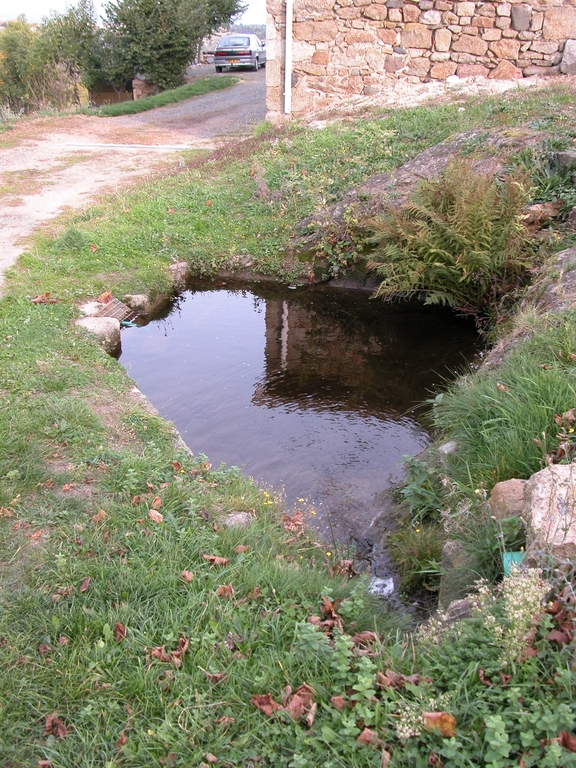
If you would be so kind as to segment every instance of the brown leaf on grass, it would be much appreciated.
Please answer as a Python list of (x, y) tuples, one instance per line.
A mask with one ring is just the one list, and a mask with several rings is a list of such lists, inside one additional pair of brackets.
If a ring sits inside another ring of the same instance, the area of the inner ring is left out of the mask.
[(479, 668), (478, 673), (479, 681), (484, 685), (488, 687), (494, 686), (493, 685), (493, 683), (491, 679), (487, 678), (485, 674), (485, 670), (483, 668)]
[(213, 764), (217, 763), (218, 759), (214, 754), (210, 753), (205, 753), (203, 756), (206, 761), (210, 764)]
[(340, 598), (330, 601), (327, 597), (321, 596), (322, 604), (323, 602), (322, 609), (325, 615), (333, 618), (338, 619), (339, 617), (337, 611), (341, 602)]
[(79, 592), (83, 593), (87, 591), (90, 585), (91, 581), (91, 577), (86, 577), (79, 588)]
[(38, 651), (42, 657), (43, 656), (50, 654), (52, 649), (51, 648), (48, 644), (40, 644), (38, 647)]
[(365, 644), (370, 644), (375, 642), (379, 639), (376, 633), (371, 631), (362, 631), (364, 632), (359, 632), (352, 636), (351, 639), (353, 643), (358, 645)]
[(148, 515), (149, 519), (156, 523), (160, 524), (164, 522), (164, 517), (161, 513), (154, 509), (150, 509), (148, 513)]
[(162, 506), (163, 504), (162, 500), (160, 496), (156, 496), (151, 503), (151, 508), (155, 510), (159, 510)]
[(234, 549), (235, 554), (242, 554), (249, 551), (250, 548), (247, 546), (242, 544), (238, 544)]
[(290, 532), (302, 533), (304, 524), (303, 519), (302, 512), (298, 511), (292, 516), (285, 514), (283, 516), (281, 522), (282, 527), (286, 530)]
[(431, 731), (439, 731), (442, 736), (449, 738), (456, 736), (456, 720), (454, 716), (444, 712), (422, 712), (422, 720), (425, 729)]
[(170, 465), (173, 467), (176, 472), (180, 472), (180, 471), (182, 468), (182, 463), (179, 461), (170, 461)]
[(382, 750), (381, 763), (381, 768), (388, 768), (389, 765), (391, 761), (392, 757), (391, 753), (389, 752), (385, 749)]
[(216, 595), (220, 597), (231, 598), (235, 596), (235, 591), (232, 586), (232, 583), (227, 585), (220, 585), (216, 591)]
[(209, 562), (211, 566), (217, 565), (218, 566), (224, 566), (229, 563), (229, 559), (227, 558), (211, 555), (203, 554), (203, 558)]
[[(97, 301), (105, 304), (110, 303), (113, 299), (112, 293), (109, 291), (105, 291), (98, 296)], [(96, 248), (96, 246), (92, 246), (90, 247)]]
[(52, 298), (50, 292), (46, 292), (36, 296), (30, 301), (35, 304), (45, 304), (43, 305), (58, 303), (59, 300), (55, 298)]
[(570, 642), (570, 637), (568, 633), (564, 632), (554, 629), (547, 635), (546, 639), (551, 642), (556, 642), (559, 646)]
[(187, 583), (189, 583), (193, 580), (194, 576), (193, 572), (185, 569), (181, 571), (180, 575), (183, 580)]
[(370, 746), (377, 746), (381, 743), (377, 732), (373, 730), (365, 727), (357, 738), (357, 742)]
[(510, 389), (508, 388), (504, 385), (500, 383), (496, 383), (496, 388), (500, 391), (504, 393), (510, 393)]
[(499, 675), (501, 680), (502, 686), (505, 686), (509, 684), (512, 678), (512, 675), (510, 675), (506, 674), (501, 671), (500, 670)]
[(67, 636), (63, 635), (59, 635), (58, 639), (58, 643), (61, 645), (67, 645), (69, 642), (69, 640)]
[[(409, 676), (393, 672), (392, 670), (387, 669), (384, 675), (381, 671), (376, 672), (378, 677), (377, 684), (380, 688), (400, 688), (405, 687), (406, 683), (416, 685), (420, 684), (420, 676), (416, 674)], [(424, 682), (428, 682), (428, 678), (424, 678)]]
[(558, 734), (558, 740), (562, 747), (568, 751), (572, 752), (576, 752), (576, 736), (566, 731), (563, 731)]
[(228, 678), (228, 674), (224, 672), (216, 673), (211, 673), (204, 671), (204, 673), (208, 681), (212, 683), (217, 684), (224, 681)]
[(105, 520), (107, 516), (106, 512), (102, 509), (92, 516), (92, 519), (93, 523), (97, 524)]
[(178, 668), (182, 665), (182, 660), (189, 647), (189, 640), (181, 635), (178, 642), (178, 646), (177, 650), (171, 651), (166, 651), (166, 646), (156, 647), (151, 650), (150, 656), (157, 659), (162, 662), (171, 664)]
[(127, 634), (127, 630), (125, 625), (119, 622), (117, 622), (114, 627), (114, 631), (115, 637), (116, 642), (120, 642), (126, 638)]
[(149, 481), (147, 479), (146, 484), (147, 487), (150, 491), (155, 490), (155, 486)]
[(43, 736), (46, 737), (51, 735), (58, 739), (64, 739), (70, 732), (71, 728), (65, 724), (61, 717), (59, 717), (57, 711), (54, 711), (53, 713), (46, 717)]
[(530, 647), (525, 647), (527, 648), (524, 648), (521, 654), (520, 659), (521, 662), (525, 662), (528, 658), (535, 657), (537, 656), (537, 652), (534, 648)]
[(251, 705), (252, 704), (262, 711), (266, 716), (271, 716), (274, 711), (282, 710), (282, 706), (273, 700), (271, 694), (265, 694), (263, 695), (253, 695), (250, 700)]
[(248, 600), (258, 600), (261, 595), (261, 589), (257, 586), (247, 594), (249, 595), (247, 596)]
[(307, 684), (303, 684), (292, 694), (288, 696), (284, 704), (284, 709), (294, 720), (299, 721), (306, 715), (306, 721), (310, 728), (313, 723), (316, 707), (313, 700), (314, 692), (312, 688)]
[(235, 723), (235, 718), (227, 716), (223, 716), (215, 720), (216, 725), (224, 725), (225, 727), (234, 723)]
[(131, 502), (133, 506), (137, 506), (138, 505), (142, 502), (143, 498), (143, 497), (139, 495), (135, 495), (134, 497), (133, 495)]
[(116, 749), (120, 749), (127, 743), (128, 739), (127, 735), (122, 730), (116, 742)]
[(75, 483), (71, 482), (72, 483), (68, 483), (62, 486), (62, 491), (64, 492), (68, 492), (73, 489), (76, 485)]
[(36, 765), (40, 768), (51, 768), (51, 764), (49, 760), (47, 759), (42, 759), (37, 761)]
[(443, 768), (444, 763), (442, 761), (440, 757), (437, 753), (431, 752), (428, 760), (428, 764), (434, 768)]
[(335, 708), (339, 711), (343, 711), (346, 707), (346, 703), (345, 699), (341, 696), (338, 695), (336, 696), (331, 697), (331, 702)]

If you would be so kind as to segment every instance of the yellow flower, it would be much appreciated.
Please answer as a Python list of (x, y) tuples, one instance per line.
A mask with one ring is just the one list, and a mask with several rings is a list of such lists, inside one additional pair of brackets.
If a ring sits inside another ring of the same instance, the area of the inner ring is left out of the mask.
[(422, 529), (418, 528), (416, 529), (416, 533), (420, 533), (420, 530)]
[(331, 557), (332, 555), (333, 554), (329, 551), (327, 551), (326, 554), (327, 557)]

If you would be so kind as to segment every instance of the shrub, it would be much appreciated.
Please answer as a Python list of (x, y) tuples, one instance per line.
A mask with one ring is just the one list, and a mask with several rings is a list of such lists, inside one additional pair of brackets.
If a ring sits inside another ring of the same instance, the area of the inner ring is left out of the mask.
[(390, 207), (378, 218), (368, 224), (373, 234), (369, 240), (375, 247), (368, 264), (383, 280), (374, 295), (385, 299), (394, 295), (423, 296), (428, 304), (446, 304), (478, 318), (494, 313), (503, 295), (512, 291), (525, 279), (530, 263), (525, 232), (521, 219), (521, 212), (527, 200), (527, 189), (518, 176), (509, 175), (503, 179), (477, 174), (469, 161), (458, 160), (450, 164), (441, 179), (422, 182), (415, 190), (411, 200), (399, 209)]

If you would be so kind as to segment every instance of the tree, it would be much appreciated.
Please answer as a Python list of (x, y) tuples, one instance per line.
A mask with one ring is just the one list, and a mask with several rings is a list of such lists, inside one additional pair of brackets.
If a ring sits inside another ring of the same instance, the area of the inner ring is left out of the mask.
[(194, 58), (203, 38), (244, 10), (240, 0), (117, 0), (106, 5), (106, 21), (108, 28), (114, 32), (113, 42), (116, 47), (116, 60), (126, 63), (126, 72), (131, 69), (131, 74), (140, 73), (162, 89), (171, 88), (181, 84), (188, 64)]
[(30, 92), (31, 52), (34, 46), (34, 39), (37, 35), (27, 23), (24, 15), (20, 15), (17, 20), (8, 22), (5, 29), (0, 35), (0, 99), (11, 109), (17, 112), (26, 109), (29, 102)]

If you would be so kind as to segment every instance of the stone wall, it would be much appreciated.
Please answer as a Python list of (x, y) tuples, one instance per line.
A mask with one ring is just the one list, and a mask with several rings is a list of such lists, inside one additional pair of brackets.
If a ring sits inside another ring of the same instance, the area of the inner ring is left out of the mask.
[[(327, 106), (341, 98), (356, 94), (373, 95), (391, 78), (405, 77), (414, 83), (431, 80), (443, 80), (452, 75), (461, 77), (482, 76), (507, 80), (538, 75), (550, 75), (560, 72), (566, 40), (576, 38), (576, 0), (533, 0), (502, 2), (462, 2), (446, 0), (294, 0), (293, 39), (292, 113), (296, 115)], [(271, 119), (284, 111), (285, 0), (268, 0), (267, 39), (267, 105)]]

